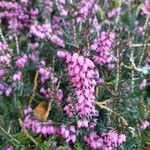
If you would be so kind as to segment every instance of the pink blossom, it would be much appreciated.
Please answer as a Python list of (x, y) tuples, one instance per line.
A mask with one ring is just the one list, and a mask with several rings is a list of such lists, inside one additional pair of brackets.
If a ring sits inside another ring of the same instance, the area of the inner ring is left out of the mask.
[(17, 81), (21, 80), (22, 74), (21, 72), (18, 72), (13, 75), (13, 80), (16, 81)]
[(16, 67), (20, 68), (24, 68), (27, 63), (28, 59), (27, 55), (25, 54), (23, 55), (16, 60)]
[(145, 129), (149, 127), (150, 123), (146, 120), (142, 122), (141, 121), (140, 128), (144, 130)]
[(141, 90), (145, 88), (147, 84), (147, 80), (145, 79), (143, 79), (140, 85), (140, 88)]
[(142, 9), (143, 13), (143, 14), (148, 15), (150, 15), (150, 1), (148, 0), (144, 0), (144, 2), (141, 9)]
[(10, 87), (9, 87), (5, 89), (5, 92), (6, 96), (10, 96), (11, 92), (12, 92), (12, 88)]
[(120, 8), (114, 8), (107, 13), (108, 18), (111, 18), (117, 14), (120, 10)]

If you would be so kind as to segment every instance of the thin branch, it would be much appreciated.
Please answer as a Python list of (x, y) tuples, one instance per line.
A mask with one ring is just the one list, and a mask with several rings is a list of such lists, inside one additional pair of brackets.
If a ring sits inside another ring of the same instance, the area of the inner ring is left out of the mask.
[(130, 48), (143, 47), (148, 46), (146, 47), (150, 47), (150, 43), (144, 43), (146, 44), (138, 43), (136, 44), (130, 44)]
[(116, 78), (116, 82), (115, 89), (117, 95), (119, 83), (120, 75), (120, 56), (119, 58), (120, 53), (120, 49), (118, 47), (117, 50), (117, 56), (116, 60), (117, 68)]
[(148, 15), (147, 15), (145, 23), (143, 29), (144, 27), (144, 31), (147, 27), (150, 19), (150, 16)]
[(15, 36), (16, 48), (17, 54), (19, 54), (19, 45), (18, 38), (17, 34), (13, 35)]
[(21, 144), (19, 143), (21, 142), (16, 139), (9, 133), (1, 126), (0, 125), (0, 130), (12, 139), (12, 140), (18, 144)]
[(75, 23), (76, 23), (75, 20), (75, 19), (74, 17), (72, 21), (73, 29), (73, 33), (74, 45), (78, 48), (77, 35)]
[(100, 103), (102, 102), (95, 102), (97, 106), (98, 105), (100, 108), (104, 109), (109, 112), (113, 113), (119, 117), (120, 119), (121, 121), (122, 119), (122, 123), (126, 126), (128, 126), (128, 124), (125, 118), (119, 114), (115, 111), (106, 106), (102, 104)]
[[(0, 36), (3, 42), (3, 43), (7, 43), (5, 38), (2, 32), (2, 30), (0, 26)], [(0, 20), (0, 22), (1, 22), (1, 21)]]
[(132, 65), (130, 66), (132, 66), (131, 73), (131, 88), (132, 92), (134, 92), (134, 88), (135, 82), (134, 83), (135, 71), (134, 59), (133, 61), (134, 55), (133, 57), (134, 53), (134, 49), (131, 49), (131, 61)]
[(21, 119), (19, 119), (19, 122), (22, 128), (22, 130), (31, 141), (36, 145), (38, 145), (38, 144), (35, 140), (28, 132), (25, 128), (26, 127), (23, 127), (22, 123), (23, 124)]
[(37, 87), (37, 82), (38, 76), (38, 72), (37, 70), (35, 76), (34, 80), (33, 91), (29, 101), (30, 106), (35, 96), (35, 92)]

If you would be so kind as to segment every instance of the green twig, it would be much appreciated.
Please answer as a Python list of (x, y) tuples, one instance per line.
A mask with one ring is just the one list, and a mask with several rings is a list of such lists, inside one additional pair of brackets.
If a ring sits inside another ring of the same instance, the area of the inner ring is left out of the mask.
[(1, 126), (0, 125), (0, 130), (13, 140), (15, 142), (18, 144), (21, 144), (19, 143), (21, 142), (16, 139), (9, 133)]

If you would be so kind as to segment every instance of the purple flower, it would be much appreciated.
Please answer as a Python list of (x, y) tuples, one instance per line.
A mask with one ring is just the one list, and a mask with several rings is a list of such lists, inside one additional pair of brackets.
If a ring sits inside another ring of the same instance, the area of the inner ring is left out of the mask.
[[(91, 116), (98, 116), (98, 113), (93, 102), (95, 99), (95, 87), (97, 84), (96, 78), (94, 77), (97, 77), (97, 72), (94, 63), (89, 59), (82, 56), (77, 53), (70, 54), (70, 53), (63, 51), (58, 51), (57, 54), (57, 56), (63, 59), (67, 64), (67, 69), (70, 79), (70, 83), (71, 81), (73, 88), (74, 86), (77, 101), (75, 105), (75, 108), (73, 108), (72, 104), (70, 104), (66, 105), (64, 109), (69, 116), (71, 116), (75, 113), (72, 112), (76, 111), (82, 119), (82, 120), (87, 117), (87, 118)], [(88, 127), (88, 126), (83, 120), (83, 123), (79, 126), (84, 126)]]
[(16, 67), (20, 68), (24, 68), (28, 61), (28, 58), (26, 54), (23, 55), (16, 60)]
[(124, 142), (126, 141), (126, 136), (124, 134), (120, 134), (115, 131), (116, 130), (112, 130), (106, 133), (101, 134), (103, 135), (99, 135), (95, 132), (91, 132), (88, 136), (87, 134), (84, 138), (85, 141), (89, 146), (91, 148), (94, 150), (95, 149), (110, 150), (116, 149), (116, 148)]
[(47, 39), (51, 41), (59, 46), (65, 47), (64, 46), (64, 42), (62, 38), (61, 38), (59, 34), (55, 34), (55, 31), (54, 33), (50, 23), (45, 23), (47, 24), (39, 25), (31, 25), (30, 30), (30, 34), (35, 36), (39, 38), (40, 39)]
[(93, 41), (95, 42), (91, 45), (91, 49), (97, 53), (97, 54), (93, 56), (93, 58), (94, 62), (102, 66), (107, 65), (108, 65), (109, 68), (110, 66), (110, 64), (111, 66), (114, 60), (113, 59), (113, 54), (111, 50), (112, 50), (114, 42), (115, 42), (115, 34), (112, 32), (108, 33), (106, 32), (102, 32), (98, 38)]
[(17, 81), (21, 80), (22, 74), (21, 72), (18, 72), (13, 75), (13, 80), (16, 81)]

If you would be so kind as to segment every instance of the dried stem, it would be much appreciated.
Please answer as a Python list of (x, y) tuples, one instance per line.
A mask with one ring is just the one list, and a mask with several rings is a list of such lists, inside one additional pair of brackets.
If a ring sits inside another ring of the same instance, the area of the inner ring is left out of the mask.
[(37, 86), (38, 72), (37, 70), (34, 78), (34, 80), (33, 91), (29, 101), (29, 104), (30, 106), (35, 96), (35, 93)]
[(121, 10), (122, 0), (120, 0), (119, 3), (119, 13), (118, 11), (117, 16), (115, 22), (117, 24), (120, 18), (120, 14)]
[(141, 56), (140, 59), (138, 66), (140, 67), (142, 63), (143, 58), (146, 50), (146, 47), (150, 46), (150, 43), (149, 46), (147, 42), (149, 39), (148, 37), (145, 41), (145, 43), (143, 45), (143, 51)]
[(131, 52), (131, 59), (132, 60), (131, 62), (131, 91), (134, 92), (134, 88), (135, 82), (134, 83), (135, 72), (135, 68), (134, 70), (135, 66), (133, 65), (132, 61), (133, 63), (134, 62), (134, 53), (134, 49), (132, 47)]
[(75, 19), (74, 17), (72, 21), (73, 29), (73, 38), (75, 47), (79, 48), (78, 47), (77, 36), (76, 28), (76, 26), (75, 23), (76, 25)]
[(117, 67), (116, 80), (115, 91), (117, 95), (118, 93), (118, 89), (120, 76), (120, 55), (119, 57), (120, 53), (120, 50), (121, 49), (117, 48), (117, 54), (116, 61)]
[[(33, 137), (29, 134), (27, 130), (22, 126), (22, 130), (31, 141), (36, 145), (38, 145), (38, 144)], [(19, 123), (22, 125), (23, 124), (21, 120), (22, 119), (19, 119)]]
[(138, 43), (136, 44), (130, 44), (130, 47), (133, 48), (139, 47), (139, 48), (147, 46), (148, 47), (150, 47), (150, 43), (144, 43), (146, 44)]
[(120, 118), (121, 121), (122, 119), (122, 123), (126, 126), (128, 126), (128, 124), (125, 118), (119, 114), (115, 111), (111, 109), (105, 105), (101, 104), (101, 102), (95, 102), (97, 106), (98, 106), (103, 109), (105, 109), (105, 110), (114, 114)]
[(146, 29), (149, 22), (150, 16), (148, 15), (147, 15), (145, 23), (143, 29), (144, 27), (144, 31)]

